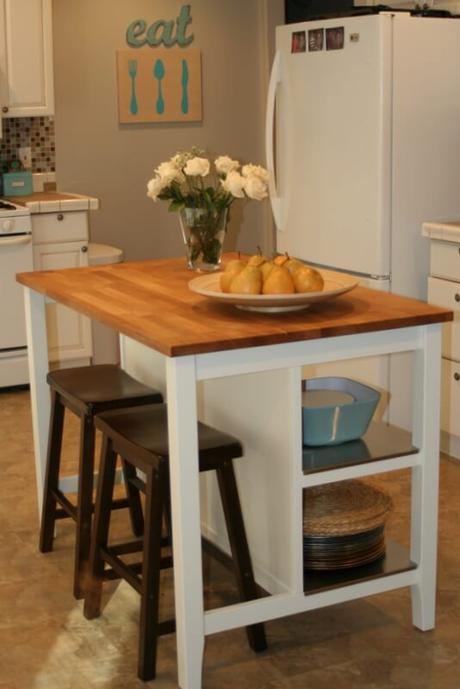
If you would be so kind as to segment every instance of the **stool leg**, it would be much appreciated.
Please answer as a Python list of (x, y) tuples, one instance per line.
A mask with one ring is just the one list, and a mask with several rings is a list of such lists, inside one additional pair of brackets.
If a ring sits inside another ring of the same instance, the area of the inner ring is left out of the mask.
[(60, 399), (60, 396), (51, 387), (51, 412), (48, 445), (44, 493), (39, 544), (40, 551), (44, 553), (52, 550), (54, 537), (56, 510), (56, 500), (51, 491), (58, 489), (61, 451), (65, 408)]
[(89, 579), (86, 584), (85, 589), (84, 614), (87, 619), (92, 619), (100, 615), (100, 608), (104, 568), (104, 561), (100, 555), (100, 546), (107, 547), (109, 531), (112, 499), (115, 480), (117, 456), (113, 450), (111, 441), (103, 435), (103, 441), (97, 486), (97, 490), (94, 519), (89, 562)]
[(130, 518), (133, 534), (139, 537), (143, 535), (144, 531), (144, 522), (140, 492), (130, 481), (130, 479), (136, 479), (136, 471), (133, 465), (121, 458), (122, 469), (125, 483), (126, 492), (129, 503), (129, 510)]
[[(246, 534), (232, 460), (228, 460), (217, 468), (217, 477), (234, 565), (240, 599), (246, 601), (257, 599), (258, 597)], [(257, 623), (246, 628), (249, 644), (254, 651), (259, 652), (266, 650), (267, 645), (263, 623)]]
[(146, 485), (145, 516), (145, 526), (143, 556), (141, 602), (139, 640), (138, 669), (138, 675), (141, 680), (146, 681), (154, 679), (156, 672), (156, 660), (158, 633), (160, 570), (161, 552), (162, 519), (164, 508), (164, 500), (169, 488), (166, 470), (162, 462), (158, 467), (147, 470)]
[(93, 505), (94, 455), (95, 449), (95, 431), (92, 416), (84, 416), (81, 420), (79, 475), (77, 506), (76, 540), (75, 551), (74, 584), (74, 596), (78, 599), (84, 597), (83, 585), (87, 574), (91, 534), (91, 524)]

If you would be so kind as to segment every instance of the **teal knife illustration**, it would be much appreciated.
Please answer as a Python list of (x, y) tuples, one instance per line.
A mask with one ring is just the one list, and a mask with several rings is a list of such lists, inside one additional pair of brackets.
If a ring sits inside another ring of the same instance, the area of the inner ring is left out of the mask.
[(182, 89), (181, 110), (183, 114), (187, 114), (189, 110), (188, 87), (189, 75), (188, 64), (186, 59), (182, 59), (182, 72), (181, 81)]
[(164, 113), (165, 106), (162, 89), (162, 81), (165, 75), (165, 69), (163, 61), (161, 59), (157, 59), (154, 64), (153, 74), (158, 83), (158, 88), (156, 104), (156, 110), (159, 115)]
[(136, 115), (138, 112), (138, 106), (136, 92), (137, 62), (137, 60), (128, 60), (128, 71), (131, 81), (131, 91), (130, 110), (131, 114)]

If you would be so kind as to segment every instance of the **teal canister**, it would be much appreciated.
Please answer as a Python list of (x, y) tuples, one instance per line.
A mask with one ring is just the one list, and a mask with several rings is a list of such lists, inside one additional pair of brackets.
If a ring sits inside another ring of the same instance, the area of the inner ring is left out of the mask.
[(32, 172), (28, 171), (19, 171), (15, 172), (8, 172), (3, 174), (3, 195), (8, 197), (29, 195), (33, 193), (33, 187)]

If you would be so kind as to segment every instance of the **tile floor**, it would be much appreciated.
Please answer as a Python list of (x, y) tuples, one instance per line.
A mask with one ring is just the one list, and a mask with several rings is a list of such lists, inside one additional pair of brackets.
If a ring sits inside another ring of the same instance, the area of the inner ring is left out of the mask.
[[(138, 595), (124, 583), (108, 585), (104, 614), (90, 623), (82, 615), (82, 603), (74, 600), (71, 593), (73, 525), (61, 524), (55, 551), (45, 556), (37, 552), (37, 519), (28, 392), (0, 393), (1, 484), (0, 527), (0, 689), (136, 689), (147, 686), (169, 689), (176, 687), (175, 636), (163, 637), (159, 643), (158, 678), (147, 685), (136, 679)], [(208, 637), (205, 654), (203, 688), (208, 689), (365, 689), (460, 689), (460, 524), (459, 516), (460, 462), (442, 458), (437, 629), (424, 634), (411, 626), (409, 591), (403, 590), (267, 623), (269, 650), (257, 658), (247, 647), (242, 629)], [(407, 520), (409, 493), (408, 473), (400, 472), (378, 478), (394, 496), (397, 508), (388, 530), (402, 542), (408, 542)], [(206, 601), (210, 606), (235, 599), (231, 575), (217, 563), (205, 561)], [(66, 465), (71, 472), (78, 438), (75, 423), (66, 427)], [(172, 607), (171, 574), (166, 573), (161, 612), (168, 614)], [(119, 534), (128, 527), (121, 513), (116, 527)]]

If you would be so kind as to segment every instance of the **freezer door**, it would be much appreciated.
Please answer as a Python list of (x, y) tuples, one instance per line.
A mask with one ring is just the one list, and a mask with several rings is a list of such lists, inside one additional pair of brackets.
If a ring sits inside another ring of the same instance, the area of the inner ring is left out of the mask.
[[(277, 160), (271, 188), (277, 232), (277, 249), (315, 263), (376, 276), (389, 275), (391, 179), (391, 16), (379, 15), (294, 24), (277, 28), (277, 50), (269, 92), (267, 112), (267, 156), (269, 169)], [(271, 131), (276, 101), (275, 156), (271, 150)], [(304, 31), (306, 36), (304, 53), (300, 37)], [(343, 48), (339, 47), (343, 28)]]

